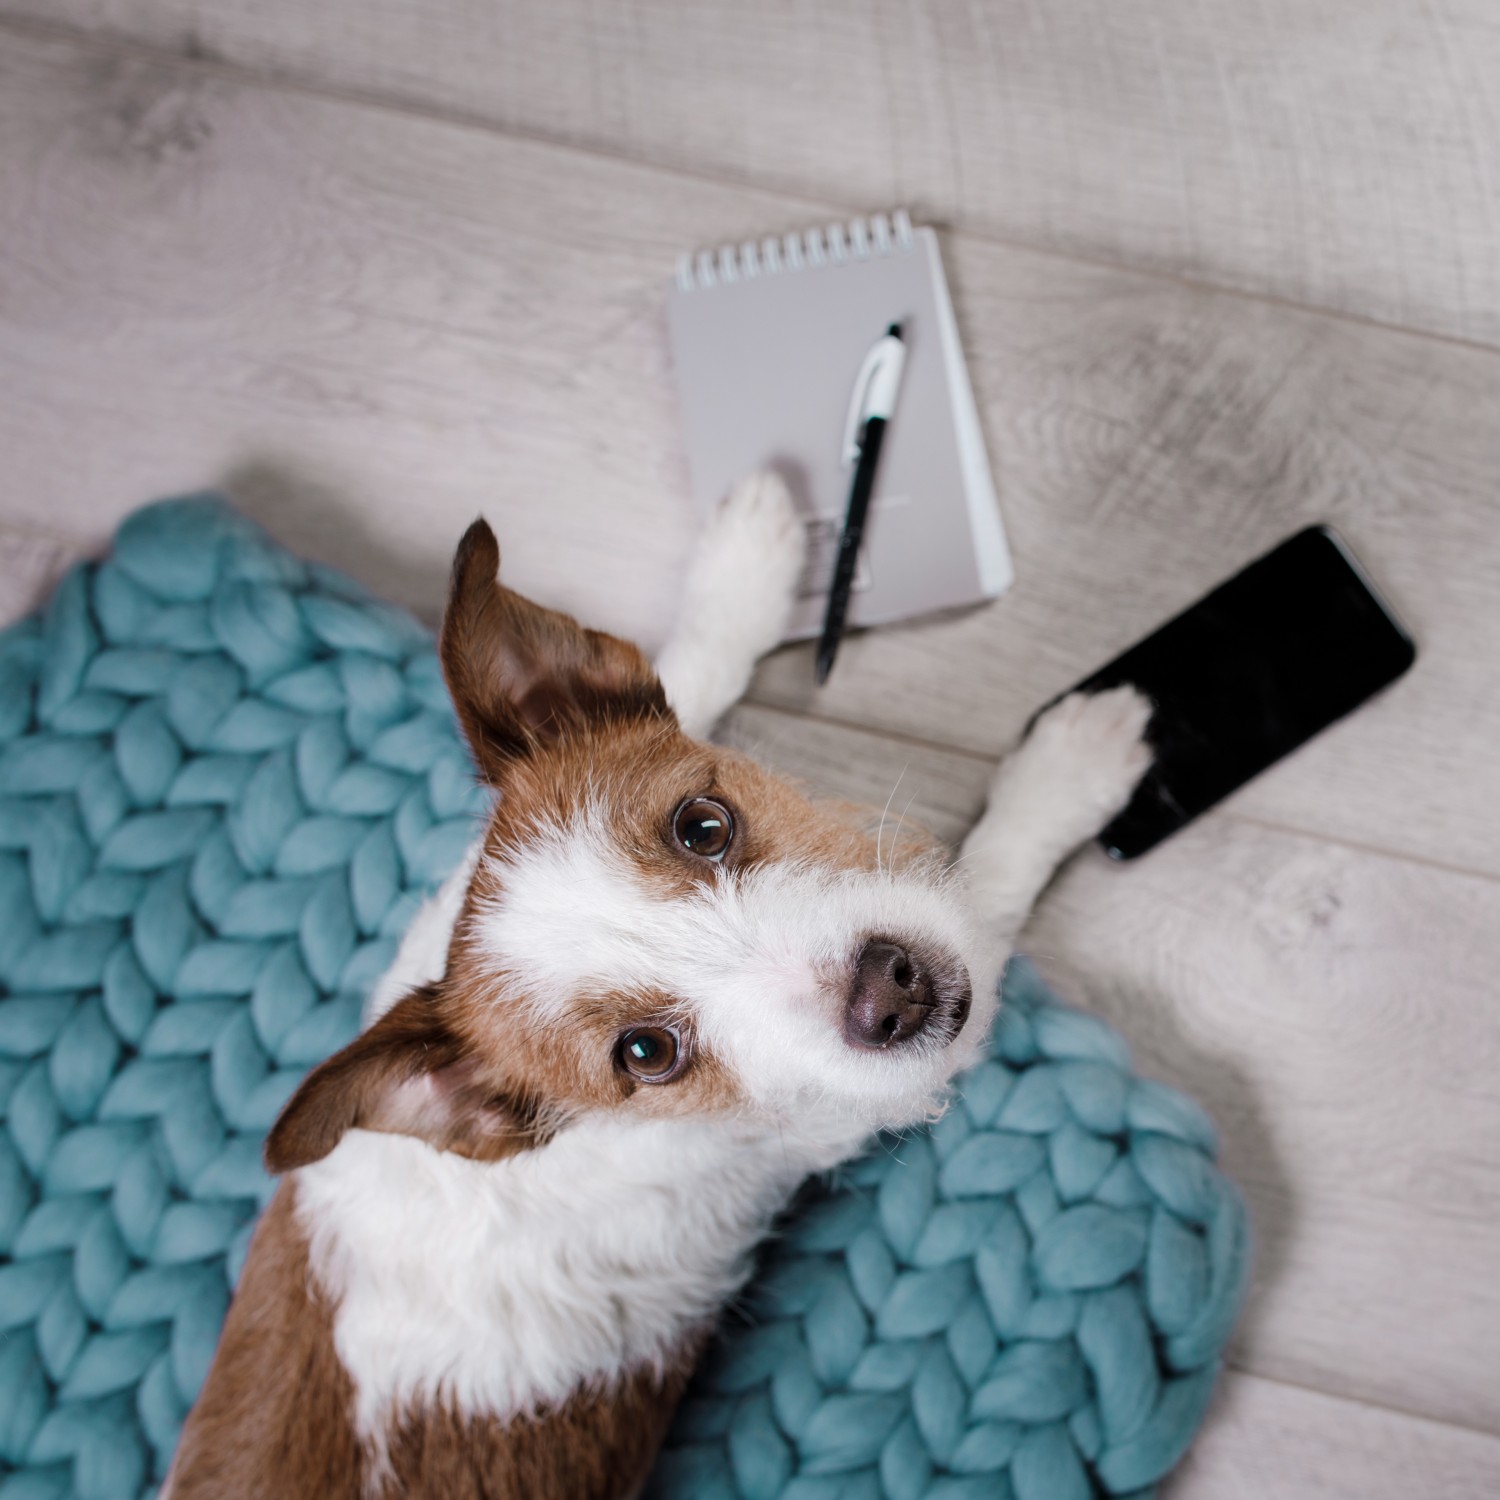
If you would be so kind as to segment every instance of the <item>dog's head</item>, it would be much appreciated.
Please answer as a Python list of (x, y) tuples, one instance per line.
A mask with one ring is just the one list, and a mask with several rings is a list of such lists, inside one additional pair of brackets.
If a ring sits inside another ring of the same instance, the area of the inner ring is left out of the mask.
[(276, 1172), (320, 1159), (353, 1127), (408, 1133), (474, 1158), (494, 1159), (537, 1144), (584, 1112), (621, 1111), (638, 1117), (727, 1113), (840, 1153), (877, 1127), (908, 1123), (931, 1110), (954, 1072), (975, 1056), (993, 1005), (994, 958), (940, 852), (878, 837), (739, 754), (685, 737), (652, 668), (637, 648), (526, 601), (497, 583), (498, 550), (490, 528), (478, 521), (459, 545), (440, 645), (444, 674), (481, 775), (498, 793), (441, 982), (400, 1001), (357, 1040), (310, 1075), (268, 1138), (267, 1159)]

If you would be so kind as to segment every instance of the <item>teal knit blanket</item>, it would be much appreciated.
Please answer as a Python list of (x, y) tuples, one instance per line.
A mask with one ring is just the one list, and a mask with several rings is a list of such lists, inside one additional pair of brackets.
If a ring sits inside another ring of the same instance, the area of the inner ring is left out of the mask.
[[(41, 617), (0, 634), (0, 1500), (129, 1500), (154, 1492), (208, 1364), (255, 1217), (273, 1188), (259, 1161), (262, 1135), (307, 1068), (354, 1035), (362, 1001), (421, 897), (459, 860), (483, 809), (425, 630), (333, 573), (293, 558), (213, 496), (149, 506), (123, 525), (108, 561), (72, 570)], [(1061, 1007), (1020, 962), (1011, 965), (992, 1058), (965, 1078), (960, 1101), (932, 1129), (889, 1141), (798, 1201), (699, 1375), (656, 1472), (654, 1494), (692, 1500), (1070, 1500), (1144, 1493), (1180, 1458), (1201, 1418), (1243, 1293), (1248, 1241), (1239, 1197), (1214, 1166), (1214, 1129), (1183, 1096), (1132, 1075), (1122, 1042), (1100, 1022)]]

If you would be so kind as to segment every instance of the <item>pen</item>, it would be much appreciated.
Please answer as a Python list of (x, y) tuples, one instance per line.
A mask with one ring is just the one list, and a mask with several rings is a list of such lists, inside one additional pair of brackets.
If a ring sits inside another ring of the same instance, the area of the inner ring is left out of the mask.
[(867, 354), (854, 385), (844, 439), (844, 462), (856, 464), (816, 658), (817, 683), (824, 684), (831, 672), (843, 632), (853, 580), (884, 434), (895, 405), (904, 366), (905, 350), (900, 323), (892, 323)]

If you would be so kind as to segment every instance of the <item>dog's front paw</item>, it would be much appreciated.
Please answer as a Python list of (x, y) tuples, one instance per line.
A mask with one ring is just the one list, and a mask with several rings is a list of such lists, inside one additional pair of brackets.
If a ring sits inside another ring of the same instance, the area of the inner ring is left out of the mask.
[(1150, 767), (1153, 755), (1145, 734), (1153, 710), (1151, 701), (1127, 684), (1095, 694), (1074, 693), (1055, 704), (1038, 718), (1021, 751), (1057, 798), (1077, 808), (1077, 835), (1080, 840), (1093, 836), (1127, 805), (1137, 785)]
[(762, 470), (742, 481), (712, 516), (702, 532), (690, 564), (677, 624), (656, 665), (666, 692), (684, 730), (694, 736), (705, 734), (747, 688), (756, 660), (779, 644), (785, 636), (806, 547), (806, 531), (784, 482), (772, 472)]
[(780, 643), (793, 602), (795, 587), (803, 567), (807, 544), (806, 529), (784, 481), (771, 470), (753, 472), (721, 503), (704, 530), (693, 563), (687, 589), (700, 608), (714, 612), (753, 660)]

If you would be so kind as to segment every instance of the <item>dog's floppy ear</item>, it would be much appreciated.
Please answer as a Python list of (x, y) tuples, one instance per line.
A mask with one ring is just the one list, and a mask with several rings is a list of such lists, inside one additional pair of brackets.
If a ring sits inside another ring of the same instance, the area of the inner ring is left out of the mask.
[(433, 991), (420, 989), (401, 1000), (355, 1041), (312, 1071), (289, 1101), (265, 1140), (267, 1168), (275, 1175), (322, 1160), (352, 1128), (415, 1136), (436, 1147), (479, 1160), (497, 1160), (539, 1144), (547, 1134), (536, 1103), (494, 1088), (464, 1044), (443, 1023)]
[(477, 519), (457, 547), (440, 641), (441, 665), (462, 726), (485, 778), (497, 780), (507, 761), (539, 744), (601, 720), (637, 717), (672, 719), (661, 685), (650, 664), (634, 644), (582, 627), (571, 617), (532, 603), (497, 582), (499, 550), (490, 526)]

